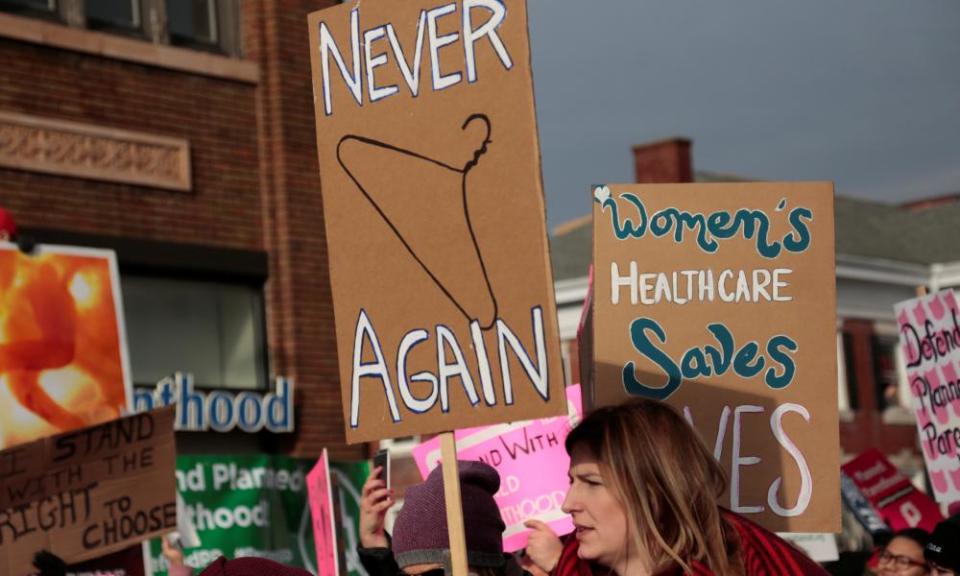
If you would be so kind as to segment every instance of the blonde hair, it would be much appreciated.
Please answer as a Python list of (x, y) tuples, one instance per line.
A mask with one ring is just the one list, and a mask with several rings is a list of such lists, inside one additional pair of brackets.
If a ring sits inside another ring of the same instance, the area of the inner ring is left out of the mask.
[(670, 406), (654, 400), (635, 399), (618, 406), (598, 409), (586, 417), (567, 437), (566, 448), (569, 453), (577, 446), (586, 446), (597, 460), (603, 477), (624, 509), (633, 546), (650, 557), (655, 571), (672, 562), (691, 573), (691, 561), (699, 561), (718, 574), (743, 574), (743, 567), (739, 557), (736, 538), (723, 520), (717, 500), (726, 487), (726, 476), (695, 430)]

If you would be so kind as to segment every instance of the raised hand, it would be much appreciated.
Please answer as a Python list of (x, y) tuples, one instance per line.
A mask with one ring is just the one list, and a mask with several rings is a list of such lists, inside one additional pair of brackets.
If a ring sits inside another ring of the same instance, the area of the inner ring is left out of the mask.
[(360, 504), (360, 518), (359, 527), (361, 547), (366, 548), (388, 548), (389, 544), (384, 527), (385, 516), (390, 507), (395, 503), (392, 490), (386, 488), (384, 482), (380, 477), (383, 468), (379, 466), (373, 469), (363, 485)]

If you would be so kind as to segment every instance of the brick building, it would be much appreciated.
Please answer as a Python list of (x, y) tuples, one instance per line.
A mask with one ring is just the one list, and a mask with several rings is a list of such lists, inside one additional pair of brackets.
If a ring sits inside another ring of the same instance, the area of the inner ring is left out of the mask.
[(133, 376), (136, 386), (149, 386), (174, 371), (192, 372), (197, 388), (266, 390), (275, 376), (291, 377), (296, 382), (296, 431), (292, 434), (180, 434), (181, 451), (279, 451), (311, 456), (327, 445), (338, 458), (364, 456), (365, 446), (344, 446), (316, 151), (306, 14), (334, 2), (299, 0), (0, 0), (0, 205), (14, 214), (22, 232), (41, 242), (115, 249), (118, 256)]

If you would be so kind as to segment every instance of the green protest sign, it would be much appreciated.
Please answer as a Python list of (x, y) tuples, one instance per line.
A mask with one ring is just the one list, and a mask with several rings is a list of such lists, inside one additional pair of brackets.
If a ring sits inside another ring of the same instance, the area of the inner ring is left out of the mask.
[[(201, 546), (183, 549), (186, 563), (195, 568), (202, 568), (223, 554), (229, 558), (251, 556), (265, 557), (284, 564), (315, 571), (315, 551), (305, 477), (315, 461), (282, 456), (251, 455), (247, 456), (178, 456), (176, 466), (177, 488), (184, 501), (187, 515), (196, 528)], [(341, 536), (346, 569), (350, 575), (365, 576), (356, 553), (360, 490), (369, 470), (368, 462), (344, 463), (330, 462), (330, 470), (339, 487)], [(150, 545), (150, 565), (154, 575), (166, 574), (167, 565), (162, 556), (160, 540), (153, 540)]]

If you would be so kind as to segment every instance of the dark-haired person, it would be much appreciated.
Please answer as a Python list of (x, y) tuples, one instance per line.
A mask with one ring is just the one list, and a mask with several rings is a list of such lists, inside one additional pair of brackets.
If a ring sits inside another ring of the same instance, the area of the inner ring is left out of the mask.
[(716, 504), (725, 486), (725, 475), (694, 429), (671, 407), (658, 401), (638, 399), (614, 407), (600, 408), (589, 415), (567, 436), (566, 447), (571, 457), (570, 488), (562, 508), (571, 515), (576, 529), (573, 538), (568, 538), (553, 574), (561, 576), (591, 576), (595, 575), (638, 576), (683, 574), (728, 576), (733, 575), (826, 575), (821, 567), (779, 537)]
[(929, 574), (927, 563), (924, 558), (924, 550), (931, 535), (926, 531), (917, 527), (900, 531), (894, 534), (890, 540), (879, 552), (877, 559), (877, 576), (924, 576)]
[(960, 524), (953, 520), (946, 520), (941, 522), (936, 526), (932, 535), (926, 545), (923, 555), (929, 564), (931, 576), (960, 576)]

